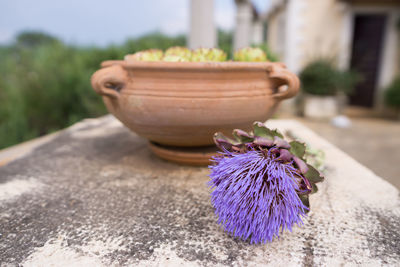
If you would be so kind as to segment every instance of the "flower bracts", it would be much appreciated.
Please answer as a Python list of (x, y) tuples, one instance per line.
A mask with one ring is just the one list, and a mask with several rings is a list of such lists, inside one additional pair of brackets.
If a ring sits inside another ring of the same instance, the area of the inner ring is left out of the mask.
[(215, 133), (214, 140), (216, 144), (222, 151), (213, 160), (214, 164), (210, 166), (210, 185), (213, 190), (211, 198), (219, 223), (230, 233), (245, 240), (249, 239), (251, 243), (264, 243), (278, 237), (280, 231), (287, 230), (291, 231), (293, 224), (302, 225), (302, 219), (310, 209), (308, 198), (309, 194), (317, 191), (316, 183), (324, 179), (315, 168), (305, 162), (305, 145), (297, 141), (287, 142), (278, 131), (268, 129), (263, 123), (255, 122), (252, 134), (239, 130), (234, 130), (233, 135), (235, 139), (230, 139), (219, 133)]

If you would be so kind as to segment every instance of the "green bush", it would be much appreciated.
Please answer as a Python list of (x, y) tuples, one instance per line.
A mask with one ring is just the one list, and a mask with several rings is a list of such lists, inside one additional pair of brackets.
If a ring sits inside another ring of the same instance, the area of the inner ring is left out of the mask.
[(228, 59), (232, 57), (233, 51), (233, 45), (232, 47), (233, 41), (233, 37), (232, 32), (220, 30), (218, 32), (218, 47), (223, 50), (227, 54), (228, 58)]
[(22, 46), (28, 48), (32, 48), (47, 44), (60, 43), (60, 41), (56, 38), (55, 37), (40, 31), (27, 31), (19, 34), (16, 39), (17, 42), (16, 42), (18, 46)]
[(2, 75), (0, 82), (0, 149), (26, 140), (64, 128), (84, 118), (95, 117), (105, 114), (106, 110), (100, 97), (94, 93), (90, 85), (90, 77), (99, 67), (102, 61), (112, 59), (122, 59), (125, 54), (132, 53), (150, 48), (156, 48), (165, 49), (171, 46), (185, 44), (184, 36), (170, 37), (157, 33), (130, 40), (119, 46), (114, 45), (105, 48), (68, 46), (55, 38), (46, 34), (34, 32), (26, 32), (19, 35), (13, 45), (5, 47), (0, 47), (0, 71)]
[(354, 71), (341, 71), (337, 70), (329, 60), (323, 59), (319, 59), (308, 64), (301, 72), (299, 76), (302, 83), (302, 88), (304, 92), (315, 95), (327, 96), (336, 95), (340, 91), (347, 93), (351, 93), (355, 85), (360, 79), (359, 75)]
[(71, 47), (67, 47), (60, 43), (42, 45), (34, 49), (18, 48), (1, 63), (4, 76), (1, 83), (0, 131), (0, 147), (11, 145), (39, 135), (45, 134), (67, 126), (85, 117), (98, 116), (104, 114), (105, 110), (100, 100), (90, 87), (89, 82), (91, 74), (98, 68), (98, 63), (91, 67), (85, 59), (87, 52)]
[(385, 91), (384, 100), (385, 98), (385, 103), (389, 106), (395, 108), (400, 108), (400, 77), (397, 77), (389, 86)]

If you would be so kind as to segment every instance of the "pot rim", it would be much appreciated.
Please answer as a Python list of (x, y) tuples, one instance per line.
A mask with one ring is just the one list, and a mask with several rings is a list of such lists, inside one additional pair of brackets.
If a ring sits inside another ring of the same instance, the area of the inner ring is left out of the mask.
[(114, 65), (120, 65), (124, 68), (129, 69), (153, 69), (186, 70), (228, 70), (245, 71), (254, 70), (252, 71), (261, 70), (266, 71), (270, 70), (272, 66), (278, 66), (283, 68), (287, 68), (285, 64), (280, 62), (236, 62), (232, 61), (220, 62), (167, 62), (159, 61), (153, 62), (147, 61), (137, 61), (115, 60), (102, 61), (101, 66), (103, 68), (108, 67)]

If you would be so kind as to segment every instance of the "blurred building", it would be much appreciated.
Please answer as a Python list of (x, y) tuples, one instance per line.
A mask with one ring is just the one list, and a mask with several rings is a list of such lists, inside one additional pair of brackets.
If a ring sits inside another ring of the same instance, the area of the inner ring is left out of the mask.
[(235, 0), (236, 6), (236, 20), (234, 32), (234, 42), (233, 44), (234, 50), (254, 44), (262, 44), (265, 40), (265, 18), (258, 12), (253, 3), (249, 0)]
[(381, 103), (381, 90), (387, 86), (399, 71), (399, 52), (400, 0), (271, 0), (272, 2), (265, 18), (268, 24), (267, 41), (272, 51), (278, 54), (291, 70), (298, 73), (307, 63), (317, 58), (326, 57), (335, 59), (338, 66), (343, 69), (353, 68), (363, 75), (363, 80), (357, 87), (355, 92), (350, 101), (354, 105), (370, 107), (377, 106)]
[[(263, 13), (258, 12), (251, 0), (234, 0), (236, 7), (236, 21), (234, 30), (233, 45), (234, 49), (256, 44), (267, 42), (272, 52), (276, 53), (292, 72), (299, 73), (306, 64), (316, 59), (323, 58), (333, 59), (340, 69), (356, 69), (362, 76), (364, 80), (356, 86), (355, 91), (350, 99), (350, 104), (368, 107), (378, 107), (382, 102), (382, 90), (399, 74), (400, 64), (400, 29), (400, 0), (271, 0), (267, 12)], [(191, 28), (189, 45), (193, 48), (201, 46), (210, 47), (215, 46), (217, 41), (213, 15), (213, 0), (191, 0)]]

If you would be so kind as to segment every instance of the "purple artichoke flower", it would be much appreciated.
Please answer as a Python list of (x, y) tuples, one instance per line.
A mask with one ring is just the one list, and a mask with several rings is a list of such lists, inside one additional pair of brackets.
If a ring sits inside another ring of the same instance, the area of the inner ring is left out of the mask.
[(288, 144), (279, 132), (271, 130), (257, 122), (254, 126), (254, 133), (247, 133), (238, 130), (234, 131), (235, 140), (229, 139), (218, 133), (214, 139), (217, 145), (223, 151), (213, 158), (213, 163), (210, 167), (211, 171), (209, 184), (213, 190), (211, 194), (211, 200), (218, 218), (218, 223), (228, 232), (244, 240), (250, 240), (250, 243), (263, 243), (270, 242), (285, 230), (292, 230), (293, 225), (303, 225), (302, 219), (309, 210), (308, 194), (317, 190), (315, 184), (323, 179), (315, 169), (303, 161), (305, 148), (304, 144), (294, 141)]

